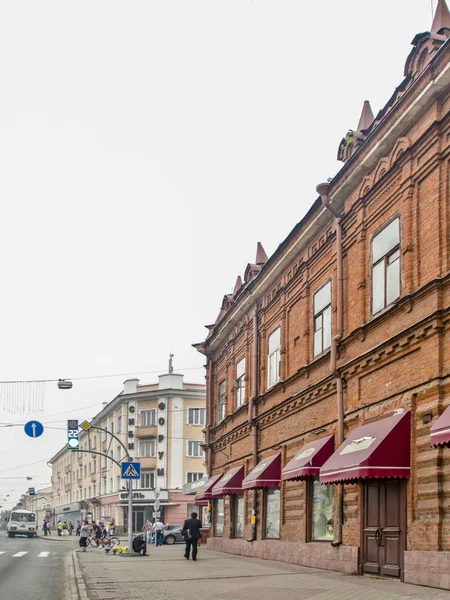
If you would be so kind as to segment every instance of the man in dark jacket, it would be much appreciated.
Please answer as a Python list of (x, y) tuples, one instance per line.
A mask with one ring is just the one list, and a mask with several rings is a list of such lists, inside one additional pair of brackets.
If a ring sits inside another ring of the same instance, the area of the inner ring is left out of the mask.
[(197, 560), (197, 550), (198, 542), (201, 537), (200, 529), (202, 528), (202, 523), (197, 517), (197, 513), (193, 512), (190, 519), (185, 520), (183, 527), (181, 532), (185, 539), (186, 545), (184, 557), (189, 560), (191, 545), (192, 547), (192, 560), (195, 561)]

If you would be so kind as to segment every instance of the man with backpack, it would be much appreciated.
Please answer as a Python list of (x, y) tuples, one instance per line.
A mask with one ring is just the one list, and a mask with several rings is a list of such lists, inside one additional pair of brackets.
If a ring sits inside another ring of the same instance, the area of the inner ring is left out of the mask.
[(185, 550), (184, 557), (189, 560), (191, 547), (192, 547), (192, 560), (195, 561), (197, 560), (197, 552), (198, 542), (201, 537), (201, 531), (202, 525), (201, 521), (197, 517), (197, 512), (191, 512), (191, 518), (186, 520), (185, 521), (181, 532), (184, 537), (186, 542), (186, 546)]

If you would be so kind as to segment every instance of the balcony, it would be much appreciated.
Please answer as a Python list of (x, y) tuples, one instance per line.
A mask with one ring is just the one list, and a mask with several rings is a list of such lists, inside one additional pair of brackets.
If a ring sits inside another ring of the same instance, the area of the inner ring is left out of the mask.
[(91, 473), (90, 476), (91, 482), (97, 482), (97, 473), (95, 472)]
[(136, 458), (136, 461), (140, 462), (141, 466), (141, 470), (144, 469), (156, 469), (157, 465), (157, 460), (156, 456), (154, 457), (144, 457)]
[(158, 433), (158, 429), (156, 425), (154, 426), (144, 426), (138, 425), (135, 430), (135, 435), (137, 438), (152, 437), (156, 437)]

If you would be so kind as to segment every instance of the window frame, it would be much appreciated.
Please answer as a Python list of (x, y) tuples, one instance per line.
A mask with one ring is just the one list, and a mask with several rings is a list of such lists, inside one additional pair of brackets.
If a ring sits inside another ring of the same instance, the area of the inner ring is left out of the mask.
[[(199, 426), (204, 427), (206, 422), (206, 407), (187, 407), (187, 426)], [(195, 417), (196, 413), (202, 417), (198, 419), (198, 422), (194, 422), (197, 420), (193, 418), (191, 423), (191, 413)]]
[[(204, 476), (204, 472), (196, 471), (186, 471), (186, 482), (184, 483), (193, 483), (200, 480)], [(192, 475), (196, 476), (197, 477), (193, 478), (189, 476), (194, 476)]]
[[(214, 537), (223, 537), (224, 532), (225, 518), (225, 505), (224, 498), (217, 498), (215, 499), (214, 500), (214, 507), (213, 505), (214, 513), (213, 523), (214, 527)], [(223, 517), (222, 524), (222, 529), (221, 533), (218, 533), (217, 528), (217, 518), (219, 502), (223, 503), (222, 504), (222, 513)]]
[[(281, 539), (281, 487), (268, 487), (264, 489), (264, 520), (263, 524), (264, 530), (264, 539)], [(278, 526), (278, 536), (269, 536), (268, 533), (267, 521), (268, 515), (268, 499), (270, 491), (278, 491), (279, 497), (279, 503)]]
[[(271, 388), (278, 383), (281, 379), (281, 325), (277, 325), (267, 337), (267, 389)], [(269, 353), (270, 342), (270, 338), (279, 330), (279, 344), (276, 349)], [(271, 359), (274, 355), (276, 360), (275, 364), (276, 368), (275, 371), (277, 376), (273, 381), (271, 378), (272, 369), (271, 364)]]
[[(145, 410), (141, 410), (139, 415), (140, 419), (140, 426), (143, 427), (156, 427), (157, 425), (157, 418), (156, 409), (149, 409)], [(147, 419), (147, 416), (151, 414), (152, 418)], [(145, 421), (146, 421), (144, 424), (144, 415), (145, 417)], [(150, 421), (150, 423), (146, 422)]]
[[(139, 442), (139, 457), (142, 458), (152, 458), (156, 457), (156, 440), (155, 438), (151, 438), (149, 439), (140, 439)], [(153, 454), (146, 454), (148, 453), (143, 454), (142, 449), (143, 445), (147, 445), (145, 444), (150, 444), (150, 448), (153, 443)]]
[[(221, 423), (225, 419), (226, 415), (226, 379), (224, 378), (218, 382), (218, 392), (217, 411), (218, 423)], [(221, 395), (221, 387), (223, 384), (223, 392)]]
[[(375, 317), (391, 306), (401, 297), (402, 287), (402, 273), (401, 250), (402, 245), (401, 224), (401, 218), (400, 213), (397, 213), (382, 224), (373, 234), (370, 241), (370, 270), (371, 302), (370, 309), (372, 317)], [(375, 239), (388, 227), (396, 220), (398, 220), (398, 243), (387, 253), (381, 256), (375, 263), (373, 257), (373, 244)], [(398, 295), (387, 304), (387, 274), (388, 260), (390, 256), (396, 253), (398, 252), (399, 275), (398, 280)], [(381, 263), (384, 263), (383, 274), (384, 279), (383, 300), (383, 307), (374, 312), (374, 268)]]
[[(238, 539), (244, 539), (245, 521), (245, 494), (236, 494), (232, 496), (232, 513), (233, 517), (232, 522), (232, 537)], [(239, 499), (242, 499), (242, 532), (241, 536), (236, 533), (237, 527), (237, 518), (238, 514), (237, 505)]]
[[(334, 538), (334, 531), (331, 537), (323, 538), (314, 538), (313, 535), (314, 501), (313, 502), (314, 492), (314, 482), (319, 480), (318, 476), (316, 477), (308, 477), (307, 482), (307, 507), (306, 511), (307, 525), (307, 542), (317, 542), (330, 543)], [(333, 511), (332, 520), (334, 526), (334, 505), (335, 489), (334, 484), (318, 484), (321, 486), (331, 486), (333, 490)]]
[[(246, 356), (244, 355), (236, 362), (235, 367), (235, 372), (236, 376), (235, 383), (235, 406), (237, 410), (246, 403), (246, 387), (245, 383), (246, 371)], [(238, 366), (242, 363), (244, 363), (244, 369), (242, 375), (238, 376)]]
[[(191, 439), (193, 440), (187, 440), (186, 456), (189, 458), (204, 458), (204, 453), (202, 447), (201, 447), (204, 442), (203, 440), (197, 440)], [(198, 444), (198, 447), (200, 451), (200, 455), (191, 454), (190, 451), (190, 444)]]
[[(141, 473), (141, 477), (139, 480), (139, 489), (153, 489), (157, 486), (155, 486), (156, 482), (156, 475), (155, 470), (143, 470)], [(153, 485), (145, 486), (141, 484), (146, 483), (142, 481), (144, 477), (149, 479), (149, 483), (150, 485), (153, 481)]]
[[(332, 296), (333, 292), (332, 283), (332, 278), (329, 278), (319, 287), (315, 291), (312, 296), (312, 334), (313, 356), (314, 359), (320, 356), (331, 348), (332, 334), (332, 310), (333, 300)], [(330, 302), (315, 314), (315, 296), (323, 290), (328, 284), (330, 287)], [(324, 314), (329, 308), (329, 318), (330, 342), (328, 346), (324, 348), (324, 333), (325, 329), (324, 324)], [(316, 351), (316, 339), (315, 335), (316, 331), (316, 319), (320, 317), (322, 318), (321, 335), (321, 347), (320, 351)]]

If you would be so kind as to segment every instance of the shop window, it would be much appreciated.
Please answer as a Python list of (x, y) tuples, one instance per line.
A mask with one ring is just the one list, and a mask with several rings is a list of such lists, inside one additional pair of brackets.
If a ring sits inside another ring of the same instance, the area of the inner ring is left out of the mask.
[(265, 538), (280, 538), (280, 488), (267, 488), (265, 491)]
[(223, 536), (224, 520), (224, 500), (222, 498), (214, 500), (214, 532), (215, 536)]
[(236, 367), (236, 378), (235, 382), (236, 396), (236, 408), (238, 408), (245, 403), (245, 357), (237, 362)]
[(226, 393), (225, 380), (224, 380), (219, 383), (218, 388), (218, 422), (220, 422), (224, 420), (225, 416), (225, 395)]
[(310, 538), (313, 542), (322, 540), (327, 541), (333, 540), (334, 532), (333, 524), (334, 508), (334, 486), (331, 484), (320, 484), (318, 477), (314, 477), (309, 481), (310, 493), (309, 492), (310, 504), (309, 514), (310, 522)]
[(243, 537), (244, 527), (244, 495), (235, 495), (234, 498), (234, 538)]
[(268, 387), (272, 386), (278, 382), (280, 378), (280, 349), (281, 331), (279, 326), (268, 338)]
[(314, 356), (317, 356), (326, 350), (331, 347), (331, 282), (329, 281), (314, 294), (313, 306), (314, 318)]
[(376, 314), (390, 304), (400, 296), (400, 219), (396, 218), (372, 239), (372, 314)]

